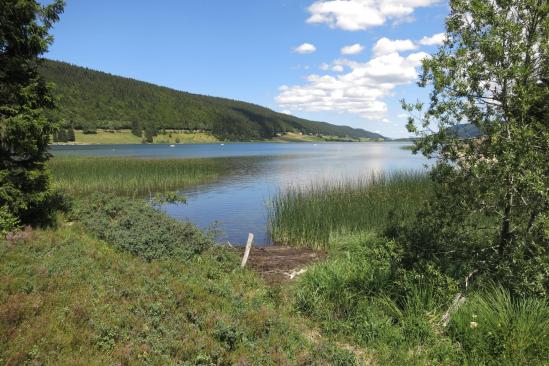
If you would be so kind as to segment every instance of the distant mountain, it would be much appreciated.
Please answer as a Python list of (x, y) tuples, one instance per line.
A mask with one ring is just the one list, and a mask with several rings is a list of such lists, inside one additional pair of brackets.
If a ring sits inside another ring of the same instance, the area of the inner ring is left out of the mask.
[(478, 137), (482, 135), (482, 133), (478, 127), (470, 123), (465, 123), (467, 124), (462, 124), (448, 127), (446, 131), (450, 134), (452, 134), (457, 137), (465, 139)]
[(285, 132), (293, 132), (307, 134), (317, 134), (342, 137), (383, 139), (382, 135), (364, 130), (321, 122), (310, 121), (274, 111), (254, 104), (222, 98), (187, 93), (128, 78), (113, 75), (57, 61), (45, 60), (40, 70), (48, 82), (55, 82), (54, 94), (59, 98), (59, 110), (53, 113), (52, 117), (62, 118), (76, 128), (105, 128), (116, 129), (129, 128), (138, 124), (140, 128), (204, 130), (221, 139), (232, 140), (268, 139)]

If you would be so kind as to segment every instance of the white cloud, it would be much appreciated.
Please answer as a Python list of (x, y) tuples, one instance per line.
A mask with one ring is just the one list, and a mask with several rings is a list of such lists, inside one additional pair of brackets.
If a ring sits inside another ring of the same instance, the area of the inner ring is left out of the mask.
[(312, 53), (316, 51), (316, 47), (312, 44), (308, 43), (304, 43), (298, 46), (299, 47), (294, 48), (294, 52), (301, 54), (307, 54)]
[(342, 48), (341, 49), (341, 54), (344, 55), (355, 55), (360, 53), (364, 50), (364, 46), (363, 46), (360, 44), (356, 43), (356, 44), (345, 46)]
[(383, 37), (377, 41), (373, 48), (374, 54), (378, 56), (389, 54), (394, 52), (398, 52), (412, 50), (416, 49), (418, 47), (410, 40), (391, 40), (385, 37)]
[(283, 110), (279, 113), (287, 114), (288, 115), (292, 115), (292, 112), (289, 110)]
[(439, 1), (437, 0), (316, 0), (308, 9), (310, 16), (307, 20), (308, 23), (324, 23), (333, 28), (339, 28), (344, 30), (353, 31), (364, 30), (373, 27), (382, 25), (389, 19), (396, 21), (410, 18), (415, 9), (419, 7), (428, 7)]
[(332, 67), (332, 71), (337, 72), (342, 72), (344, 71), (344, 67), (341, 65), (335, 65)]
[(406, 113), (401, 113), (397, 115), (397, 118), (400, 118), (405, 119), (409, 117), (410, 116)]
[(442, 45), (446, 39), (446, 34), (444, 33), (438, 33), (430, 37), (424, 36), (419, 42), (419, 44), (428, 46), (435, 45)]
[(319, 69), (322, 69), (320, 70), (326, 71), (330, 69), (330, 65), (326, 63), (322, 63), (319, 67)]
[(405, 57), (396, 52), (376, 56), (366, 62), (358, 62), (344, 59), (334, 61), (332, 71), (335, 66), (348, 67), (350, 71), (337, 75), (309, 75), (305, 84), (301, 85), (288, 86), (284, 85), (279, 88), (279, 95), (275, 98), (281, 108), (297, 111), (331, 111), (357, 114), (365, 118), (383, 121), (386, 117), (387, 107), (384, 98), (392, 93), (397, 86), (411, 83), (417, 79), (417, 67), (421, 64), (421, 60), (429, 55), (423, 52), (413, 53)]

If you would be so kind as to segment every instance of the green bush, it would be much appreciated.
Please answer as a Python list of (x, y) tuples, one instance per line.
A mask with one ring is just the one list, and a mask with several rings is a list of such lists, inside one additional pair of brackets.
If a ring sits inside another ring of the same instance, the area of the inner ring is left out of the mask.
[(11, 214), (9, 210), (6, 206), (0, 206), (0, 240), (4, 238), (8, 233), (13, 231), (18, 228), (20, 223), (18, 218)]
[(531, 298), (513, 298), (508, 290), (498, 286), (476, 294), (470, 297), (453, 316), (448, 328), (448, 333), (461, 344), (469, 364), (508, 365), (536, 365), (549, 364), (549, 307), (546, 300)]
[(432, 201), (425, 205), (412, 220), (404, 220), (399, 216), (394, 216), (390, 221), (385, 232), (386, 236), (402, 244), (404, 248), (402, 265), (405, 270), (418, 270), (428, 268), (435, 268), (446, 275), (461, 281), (471, 273), (476, 273), (474, 285), (481, 286), (496, 281), (511, 291), (514, 296), (535, 296), (543, 299), (549, 292), (549, 216), (541, 213), (525, 239), (516, 238), (515, 243), (500, 254), (498, 248), (499, 223), (492, 218), (482, 214), (470, 215), (466, 212), (451, 212), (445, 206), (451, 205), (452, 197), (442, 202)]
[(190, 222), (181, 222), (169, 217), (148, 204), (144, 201), (118, 197), (111, 195), (98, 193), (92, 195), (87, 199), (78, 201), (72, 215), (76, 219), (84, 224), (87, 229), (116, 248), (133, 254), (148, 260), (173, 257), (188, 259), (213, 245), (213, 240)]

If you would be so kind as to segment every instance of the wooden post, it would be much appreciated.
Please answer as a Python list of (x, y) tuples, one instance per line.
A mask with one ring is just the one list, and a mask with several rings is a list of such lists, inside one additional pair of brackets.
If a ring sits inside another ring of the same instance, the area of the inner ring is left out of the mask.
[(247, 242), (243, 258), (242, 259), (241, 268), (245, 267), (247, 261), (249, 256), (254, 236), (252, 233), (249, 233)]
[(460, 306), (465, 302), (466, 298), (460, 293), (458, 293), (454, 298), (453, 302), (449, 308), (442, 317), (441, 322), (443, 327), (446, 327), (449, 323), (451, 319), (452, 314), (459, 309)]

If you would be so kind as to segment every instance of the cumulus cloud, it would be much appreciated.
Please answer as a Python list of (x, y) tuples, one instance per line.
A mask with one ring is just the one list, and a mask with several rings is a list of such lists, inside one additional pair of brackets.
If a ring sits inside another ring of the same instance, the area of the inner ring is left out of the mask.
[(412, 50), (416, 49), (418, 47), (410, 40), (391, 40), (385, 37), (383, 37), (377, 41), (373, 48), (374, 54), (378, 56), (394, 53), (392, 52), (398, 52)]
[(353, 31), (364, 30), (373, 27), (383, 25), (389, 18), (397, 22), (410, 17), (416, 8), (431, 6), (439, 0), (316, 0), (308, 9), (310, 16), (307, 20), (308, 23), (323, 23), (328, 25), (333, 28), (337, 28), (349, 31)]
[(321, 75), (313, 74), (308, 76), (305, 84), (290, 86), (284, 85), (279, 88), (279, 93), (275, 100), (282, 108), (297, 111), (309, 111), (313, 112), (330, 111), (354, 113), (368, 119), (383, 120), (388, 108), (383, 99), (390, 94), (397, 86), (411, 83), (417, 79), (417, 67), (421, 64), (421, 60), (429, 55), (423, 52), (413, 53), (405, 57), (396, 52), (389, 53), (375, 56), (366, 62), (358, 62), (344, 59), (334, 61), (334, 66), (348, 67), (350, 71), (337, 75)]
[(342, 65), (337, 64), (332, 67), (332, 71), (339, 72), (343, 72), (344, 70), (344, 69), (343, 65)]
[(304, 43), (294, 48), (294, 52), (301, 54), (307, 54), (312, 53), (316, 51), (316, 47), (312, 44), (308, 43)]
[(342, 48), (341, 49), (341, 54), (344, 55), (355, 55), (360, 53), (364, 50), (364, 46), (363, 46), (360, 44), (356, 43), (356, 44), (345, 46)]
[(430, 46), (433, 45), (442, 45), (446, 39), (446, 34), (444, 33), (439, 33), (429, 37), (425, 36), (418, 42), (422, 45)]

